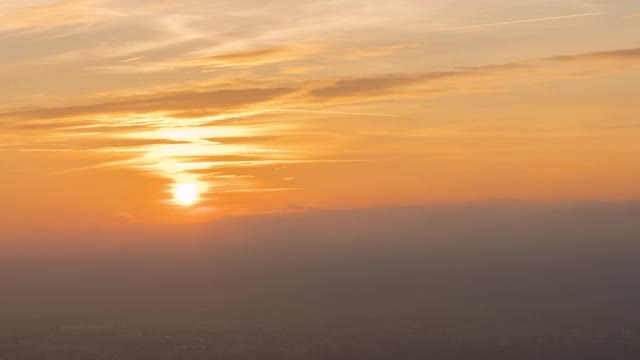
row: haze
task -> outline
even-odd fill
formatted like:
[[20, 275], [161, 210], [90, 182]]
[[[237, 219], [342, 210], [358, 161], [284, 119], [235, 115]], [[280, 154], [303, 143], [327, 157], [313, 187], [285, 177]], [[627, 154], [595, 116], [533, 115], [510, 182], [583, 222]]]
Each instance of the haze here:
[[[639, 290], [634, 284], [640, 234], [640, 3], [635, 0], [479, 0], [138, 1], [116, 0], [7, 0], [0, 2], [0, 104], [0, 320], [16, 331], [104, 323], [149, 329], [282, 328], [335, 321], [356, 326], [364, 318], [408, 329], [407, 320], [437, 329], [505, 329], [531, 336], [534, 328], [570, 336], [575, 329], [626, 329], [624, 340], [633, 343]], [[348, 355], [343, 358], [371, 358], [367, 352]], [[583, 343], [595, 344], [596, 334]]]

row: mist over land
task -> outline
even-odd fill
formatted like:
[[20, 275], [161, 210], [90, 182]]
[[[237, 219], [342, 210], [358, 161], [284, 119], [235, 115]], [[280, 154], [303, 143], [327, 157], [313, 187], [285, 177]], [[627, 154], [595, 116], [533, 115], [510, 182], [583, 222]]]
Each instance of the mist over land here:
[[631, 322], [640, 315], [635, 305], [640, 294], [633, 284], [640, 268], [637, 264], [640, 205], [634, 202], [611, 203], [532, 204], [515, 202], [460, 205], [311, 211], [300, 213], [227, 218], [205, 224], [172, 226], [134, 225], [110, 231], [80, 230], [41, 236], [24, 244], [28, 249], [5, 251], [2, 261], [3, 324], [15, 326], [122, 322], [129, 325], [147, 325], [215, 328], [233, 324], [254, 327], [323, 322], [333, 319], [381, 318], [390, 320], [419, 316], [441, 321], [485, 321], [495, 327], [517, 322], [576, 321], [596, 327], [602, 322]]

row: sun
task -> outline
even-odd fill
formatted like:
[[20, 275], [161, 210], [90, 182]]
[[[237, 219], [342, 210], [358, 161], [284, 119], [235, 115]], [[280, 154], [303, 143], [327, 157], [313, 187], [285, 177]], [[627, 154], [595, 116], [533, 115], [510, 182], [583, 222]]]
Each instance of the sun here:
[[198, 200], [199, 194], [199, 189], [197, 184], [189, 183], [179, 183], [174, 186], [174, 198], [177, 203], [184, 206], [188, 206], [194, 204]]

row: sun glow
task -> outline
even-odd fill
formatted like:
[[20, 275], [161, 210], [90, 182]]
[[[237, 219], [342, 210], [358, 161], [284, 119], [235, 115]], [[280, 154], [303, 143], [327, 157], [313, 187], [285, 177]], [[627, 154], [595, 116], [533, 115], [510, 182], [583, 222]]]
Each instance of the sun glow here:
[[191, 183], [179, 183], [174, 186], [174, 198], [177, 203], [184, 206], [188, 206], [194, 204], [198, 200], [199, 196], [199, 189], [197, 184]]

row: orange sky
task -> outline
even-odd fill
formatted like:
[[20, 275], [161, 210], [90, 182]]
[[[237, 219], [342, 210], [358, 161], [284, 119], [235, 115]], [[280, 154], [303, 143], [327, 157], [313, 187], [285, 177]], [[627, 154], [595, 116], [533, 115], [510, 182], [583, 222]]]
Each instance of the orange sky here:
[[[134, 222], [191, 222], [232, 214], [297, 211], [312, 208], [472, 202], [505, 199], [543, 201], [630, 200], [640, 198], [640, 4], [636, 1], [569, 1], [533, 0], [510, 2], [493, 0], [305, 1], [239, 1], [11, 0], [0, 2], [0, 197], [0, 227], [17, 229], [35, 225], [63, 227], [124, 224]], [[185, 183], [198, 190], [197, 199], [189, 205], [176, 203], [174, 191]]]

